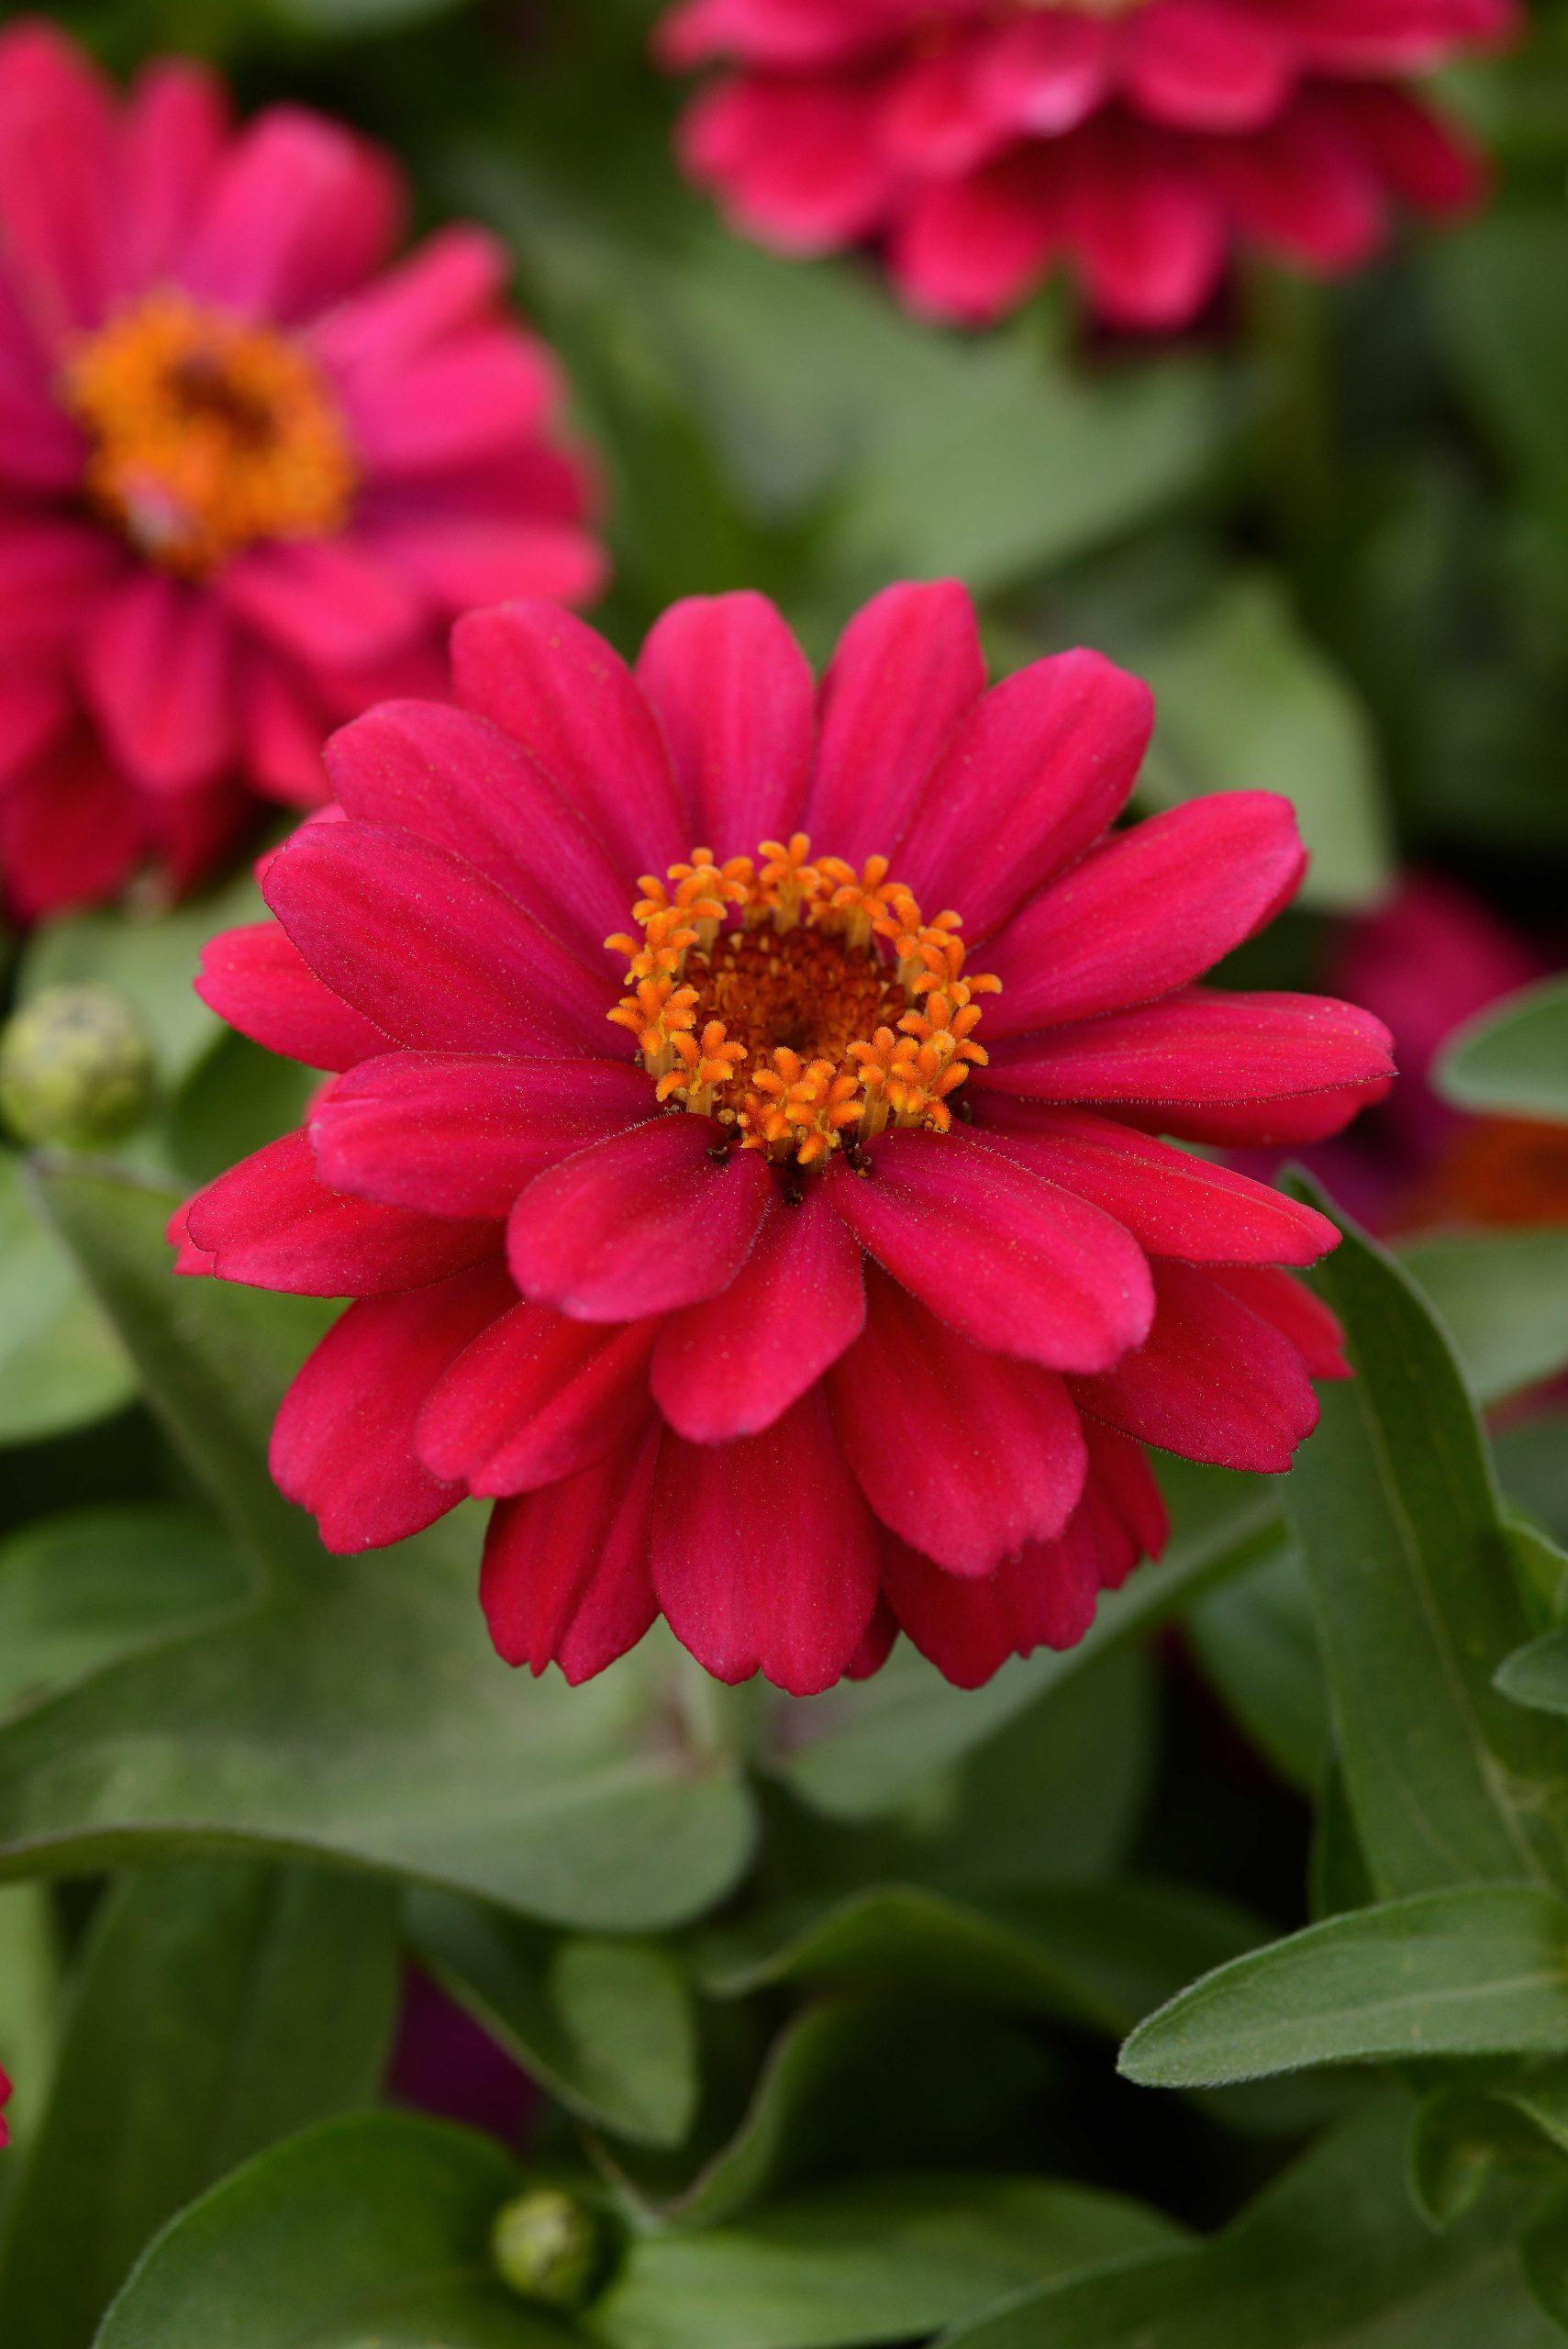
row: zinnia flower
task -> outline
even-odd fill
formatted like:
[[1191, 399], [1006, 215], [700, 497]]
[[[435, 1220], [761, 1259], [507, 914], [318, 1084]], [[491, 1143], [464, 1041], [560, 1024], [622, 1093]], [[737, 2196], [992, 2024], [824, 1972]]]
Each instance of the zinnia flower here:
[[5, 2113], [4, 2107], [8, 2101], [12, 2093], [12, 2084], [4, 2068], [0, 2066], [0, 2150], [9, 2144], [9, 2127]]
[[785, 252], [816, 253], [878, 240], [907, 304], [934, 317], [978, 324], [1005, 314], [1063, 262], [1072, 268], [1094, 313], [1118, 327], [1167, 330], [1193, 319], [1217, 290], [1232, 250], [1245, 244], [1315, 275], [1358, 267], [1383, 243], [1394, 204], [1441, 217], [1469, 206], [1483, 180], [1478, 158], [1407, 85], [1410, 79], [1473, 47], [1504, 41], [1518, 22], [1514, 0], [680, 0], [662, 26], [662, 55], [676, 68], [726, 59], [738, 67], [698, 97], [684, 124], [683, 161], [744, 231]]
[[1268, 793], [1208, 797], [1116, 833], [1151, 725], [1147, 688], [1089, 651], [1046, 658], [988, 691], [971, 600], [951, 583], [889, 588], [851, 623], [820, 689], [776, 609], [750, 593], [679, 604], [652, 630], [634, 676], [596, 634], [556, 607], [521, 604], [465, 618], [453, 639], [459, 708], [404, 701], [362, 716], [328, 751], [341, 813], [306, 824], [264, 870], [273, 924], [231, 932], [208, 950], [200, 992], [242, 1032], [335, 1075], [306, 1125], [208, 1186], [174, 1220], [184, 1271], [354, 1301], [301, 1371], [275, 1423], [272, 1473], [339, 1552], [396, 1541], [472, 1495], [494, 1499], [482, 1594], [502, 1654], [582, 1679], [633, 1644], [659, 1612], [712, 1674], [810, 1692], [877, 1665], [899, 1626], [956, 1682], [980, 1683], [1011, 1653], [1073, 1643], [1165, 1523], [1142, 1444], [1248, 1469], [1283, 1471], [1318, 1414], [1310, 1376], [1341, 1370], [1333, 1319], [1287, 1274], [1334, 1244], [1323, 1217], [1165, 1141], [1299, 1141], [1333, 1131], [1390, 1079], [1386, 1030], [1345, 1003], [1195, 984], [1293, 895], [1305, 863], [1290, 806]]
[[252, 794], [306, 807], [325, 796], [319, 746], [331, 727], [392, 691], [439, 692], [445, 630], [457, 611], [517, 593], [579, 599], [598, 583], [602, 557], [585, 524], [583, 466], [553, 436], [560, 391], [551, 357], [504, 308], [505, 256], [477, 229], [447, 229], [391, 269], [404, 195], [390, 160], [343, 128], [290, 106], [231, 130], [219, 87], [197, 66], [175, 60], [149, 67], [123, 105], [58, 31], [25, 22], [0, 37], [0, 870], [11, 905], [26, 917], [110, 895], [149, 856], [183, 885], [212, 861]]

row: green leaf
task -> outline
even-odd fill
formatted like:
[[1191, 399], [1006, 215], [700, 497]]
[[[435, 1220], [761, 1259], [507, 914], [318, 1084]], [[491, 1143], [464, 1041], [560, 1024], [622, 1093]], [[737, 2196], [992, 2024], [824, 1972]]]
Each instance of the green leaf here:
[[653, 1943], [551, 1935], [515, 1917], [454, 1896], [426, 1891], [412, 1896], [407, 1921], [421, 1959], [542, 2085], [583, 2118], [634, 2141], [666, 2146], [679, 2143], [691, 2123], [697, 2095], [695, 2028], [691, 1990], [674, 1957]]
[[329, 2121], [253, 2160], [183, 2213], [150, 2249], [108, 2314], [95, 2349], [550, 2349], [573, 2338], [566, 2328], [530, 2311], [501, 2285], [489, 2264], [488, 2232], [495, 2212], [522, 2183], [517, 2164], [493, 2140], [428, 2120], [380, 2113]]
[[1407, 2191], [1404, 2159], [1408, 2108], [1406, 2099], [1379, 2099], [1318, 2146], [1212, 2241], [1170, 2254], [1139, 2258], [1018, 2300], [1015, 2307], [945, 2336], [941, 2349], [1550, 2349], [1557, 2337], [1524, 2289], [1511, 2244], [1513, 2211], [1486, 2210], [1441, 2236], [1434, 2236]]
[[93, 1422], [123, 1407], [135, 1393], [135, 1379], [126, 1353], [54, 1235], [41, 1225], [26, 1196], [16, 1154], [0, 1149], [0, 1445], [32, 1442]]
[[1487, 1406], [1550, 1377], [1568, 1363], [1568, 1231], [1545, 1229], [1445, 1234], [1403, 1244], [1399, 1258], [1434, 1306], [1453, 1341], [1473, 1396]]
[[1312, 1579], [1347, 1791], [1376, 1894], [1384, 1898], [1488, 1879], [1562, 1882], [1568, 1876], [1568, 1736], [1511, 1706], [1492, 1687], [1493, 1673], [1531, 1629], [1512, 1563], [1504, 1510], [1483, 1436], [1447, 1340], [1407, 1277], [1366, 1238], [1342, 1224], [1346, 1236], [1318, 1277], [1324, 1296], [1344, 1322], [1354, 1379], [1322, 1390], [1322, 1424], [1299, 1454], [1284, 1499]]
[[1541, 297], [1541, 287], [1560, 284], [1568, 267], [1568, 226], [1555, 199], [1549, 208], [1495, 211], [1434, 252], [1429, 264], [1440, 298], [1440, 316], [1447, 326], [1451, 359], [1506, 452], [1560, 515], [1568, 513], [1568, 459], [1561, 429], [1568, 391], [1568, 330], [1560, 304]]
[[1568, 1626], [1552, 1631], [1518, 1649], [1503, 1662], [1496, 1674], [1496, 1687], [1514, 1703], [1545, 1713], [1559, 1715], [1568, 1713]]
[[1162, 1463], [1174, 1531], [1163, 1560], [1141, 1568], [1118, 1592], [1103, 1595], [1095, 1624], [1084, 1641], [1065, 1653], [1044, 1652], [1008, 1664], [980, 1691], [956, 1690], [905, 1642], [873, 1680], [783, 1708], [775, 1719], [780, 1747], [770, 1765], [803, 1800], [837, 1820], [867, 1819], [895, 1809], [941, 1770], [971, 1753], [1051, 1690], [1064, 1685], [1095, 1660], [1183, 1609], [1199, 1591], [1250, 1564], [1274, 1535], [1273, 1503], [1251, 1480]]
[[1539, 1887], [1485, 1886], [1414, 1897], [1331, 1919], [1233, 1961], [1183, 1992], [1133, 2032], [1121, 2053], [1121, 2072], [1141, 2086], [1176, 2087], [1221, 2085], [1331, 2063], [1443, 2055], [1554, 2052], [1568, 2047], [1568, 1902]]
[[1412, 2126], [1409, 2175], [1418, 2203], [1434, 2225], [1448, 2226], [1474, 2206], [1500, 2164], [1556, 2171], [1568, 2150], [1568, 2059], [1560, 2059], [1490, 2081], [1440, 2089], [1423, 2099]]
[[680, 1682], [657, 1642], [582, 1691], [516, 1676], [494, 1656], [475, 1598], [478, 1521], [464, 1515], [396, 1550], [354, 1560], [327, 1557], [307, 1518], [280, 1498], [266, 1471], [266, 1437], [283, 1385], [325, 1318], [319, 1309], [223, 1284], [172, 1277], [161, 1228], [172, 1202], [129, 1184], [64, 1168], [48, 1177], [50, 1205], [138, 1360], [150, 1397], [211, 1503], [261, 1568], [266, 1591], [249, 1609], [121, 1661], [0, 1731], [0, 1870], [80, 1869], [125, 1852], [246, 1842], [303, 1855], [321, 1854], [479, 1895], [550, 1920], [595, 1931], [640, 1932], [697, 1913], [723, 1895], [749, 1855], [753, 1819], [733, 1761], [680, 1731]]
[[1145, 781], [1145, 793], [1166, 804], [1214, 791], [1254, 786], [1283, 794], [1293, 802], [1312, 860], [1302, 902], [1340, 908], [1366, 904], [1385, 886], [1390, 868], [1386, 825], [1372, 732], [1364, 710], [1348, 685], [1299, 629], [1275, 581], [1260, 573], [1235, 576], [1164, 637], [1138, 639], [1137, 665], [1155, 692], [1159, 716], [1154, 757]]
[[940, 2174], [847, 2180], [753, 2212], [741, 2221], [697, 2232], [670, 2232], [636, 2240], [608, 2292], [585, 2313], [584, 2329], [620, 2349], [832, 2349], [839, 2344], [902, 2341], [957, 2322], [1043, 2279], [1065, 2277], [1169, 2243], [1175, 2231], [1159, 2216], [1120, 2199], [1041, 2180]]
[[247, 1600], [253, 1582], [233, 1543], [211, 1521], [194, 1510], [157, 1506], [89, 1508], [36, 1520], [0, 1545], [0, 1712], [73, 1683], [105, 1663]]
[[737, 1996], [777, 1982], [869, 1987], [879, 1983], [1022, 2013], [1038, 2013], [1118, 2033], [1202, 1969], [1222, 1962], [1258, 1938], [1251, 1920], [1214, 1899], [1186, 1889], [1122, 1881], [1044, 1889], [981, 1906], [962, 1904], [914, 1887], [879, 1885], [851, 1895], [806, 1920], [779, 1920], [709, 1939], [704, 1979], [716, 1996]]
[[11, 2160], [0, 2165], [0, 2212], [46, 2103], [59, 2022], [60, 1955], [52, 1900], [48, 1887], [26, 1884], [0, 1887], [0, 2065], [12, 2081], [13, 2093], [6, 2110], [13, 2150]]
[[1438, 1086], [1455, 1105], [1473, 1111], [1568, 1122], [1568, 981], [1553, 979], [1524, 990], [1468, 1023], [1448, 1043], [1436, 1072]]
[[1311, 1603], [1298, 1551], [1284, 1542], [1244, 1571], [1200, 1598], [1186, 1617], [1185, 1628], [1205, 1673], [1248, 1736], [1288, 1783], [1309, 1794], [1319, 1783], [1330, 1736], [1327, 1690]]
[[380, 2082], [399, 1985], [395, 1904], [389, 1894], [364, 1880], [230, 1863], [130, 1876], [105, 1901], [82, 1959], [47, 2116], [8, 2207], [0, 2256], [0, 2303], [30, 2349], [85, 2349], [100, 2314], [151, 2235], [190, 2199], [250, 2154], [326, 2114], [369, 2099]]

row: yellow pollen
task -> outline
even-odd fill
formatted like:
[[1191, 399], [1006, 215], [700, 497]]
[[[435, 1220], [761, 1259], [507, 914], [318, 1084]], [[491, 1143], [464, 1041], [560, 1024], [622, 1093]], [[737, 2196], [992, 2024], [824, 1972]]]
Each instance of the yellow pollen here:
[[307, 540], [333, 534], [345, 523], [358, 483], [349, 434], [326, 383], [306, 353], [279, 332], [250, 326], [171, 291], [154, 293], [86, 340], [68, 363], [63, 398], [89, 435], [86, 495], [148, 558], [185, 577], [203, 577], [257, 540]]
[[626, 993], [607, 1018], [631, 1032], [662, 1104], [717, 1119], [743, 1147], [764, 1151], [772, 1160], [808, 1169], [841, 1151], [852, 1155], [890, 1125], [950, 1130], [952, 1097], [987, 1054], [975, 1040], [983, 996], [1000, 990], [995, 976], [965, 974], [960, 917], [946, 911], [928, 924], [910, 891], [892, 879], [887, 858], [872, 857], [859, 873], [840, 858], [813, 858], [808, 837], [799, 834], [720, 865], [702, 848], [662, 879], [644, 875], [633, 911], [638, 932], [616, 934], [606, 944], [627, 961]]

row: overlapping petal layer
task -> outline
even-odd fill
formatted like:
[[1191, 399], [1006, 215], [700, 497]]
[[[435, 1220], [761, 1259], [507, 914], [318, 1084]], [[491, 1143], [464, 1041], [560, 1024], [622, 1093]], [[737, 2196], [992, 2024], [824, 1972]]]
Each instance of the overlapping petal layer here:
[[[476, 615], [458, 630], [462, 711], [405, 700], [349, 724], [329, 754], [341, 805], [269, 859], [263, 887], [279, 923], [215, 942], [202, 992], [246, 1034], [331, 1073], [304, 1129], [211, 1184], [175, 1221], [182, 1271], [353, 1300], [297, 1379], [277, 1423], [274, 1472], [341, 1551], [398, 1539], [469, 1494], [495, 1501], [482, 1593], [502, 1653], [581, 1679], [614, 1659], [661, 1613], [709, 1671], [810, 1692], [876, 1667], [901, 1629], [955, 1681], [983, 1680], [1010, 1653], [1082, 1637], [1098, 1598], [1164, 1539], [1144, 1443], [1239, 1467], [1280, 1471], [1317, 1415], [1311, 1378], [1343, 1375], [1333, 1320], [1290, 1275], [1334, 1243], [1324, 1218], [1160, 1136], [1338, 1126], [1390, 1078], [1386, 1031], [1347, 1004], [1227, 993], [1198, 982], [1289, 898], [1305, 863], [1287, 805], [1245, 793], [1116, 830], [1151, 725], [1147, 693], [1093, 653], [1056, 655], [987, 690], [968, 597], [941, 583], [889, 589], [851, 624], [818, 691], [778, 613], [753, 595], [680, 605], [658, 625], [633, 674], [591, 630], [540, 604]], [[592, 959], [584, 915], [634, 926]], [[979, 936], [1002, 991], [968, 971], [961, 936]], [[798, 1107], [827, 1068], [837, 1122]]]

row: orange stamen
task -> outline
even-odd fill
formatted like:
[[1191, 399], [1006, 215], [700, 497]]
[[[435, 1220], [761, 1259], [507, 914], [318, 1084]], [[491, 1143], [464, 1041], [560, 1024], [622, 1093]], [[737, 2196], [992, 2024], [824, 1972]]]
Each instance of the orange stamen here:
[[167, 290], [154, 294], [88, 339], [67, 366], [62, 395], [91, 440], [85, 484], [88, 495], [148, 558], [185, 577], [203, 577], [256, 540], [330, 536], [345, 524], [358, 483], [350, 437], [328, 385], [306, 351], [275, 330], [253, 327]]
[[987, 1054], [974, 1040], [983, 996], [1000, 988], [991, 974], [966, 975], [959, 915], [945, 911], [928, 924], [909, 890], [890, 878], [888, 859], [873, 856], [859, 873], [839, 858], [813, 859], [805, 833], [719, 865], [706, 848], [669, 871], [668, 883], [644, 875], [633, 914], [641, 936], [617, 932], [606, 944], [627, 961], [627, 992], [607, 1017], [631, 1032], [662, 1105], [716, 1118], [742, 1145], [806, 1169], [867, 1143], [890, 1125], [950, 1130], [952, 1097]]

